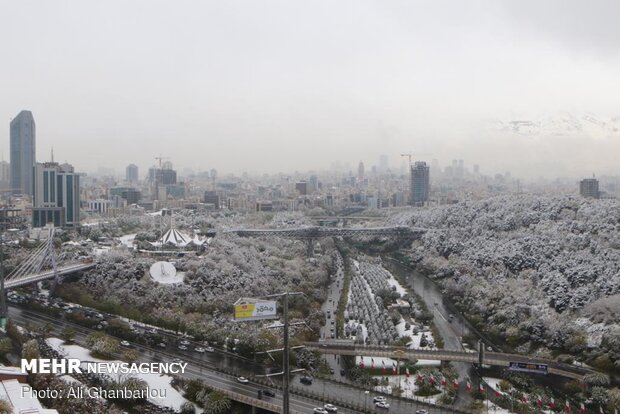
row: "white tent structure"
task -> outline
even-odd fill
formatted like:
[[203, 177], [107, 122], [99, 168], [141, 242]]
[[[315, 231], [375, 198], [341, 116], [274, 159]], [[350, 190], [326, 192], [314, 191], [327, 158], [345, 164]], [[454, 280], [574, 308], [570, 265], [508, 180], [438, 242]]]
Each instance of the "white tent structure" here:
[[152, 243], [153, 245], [158, 247], [162, 246], [170, 245], [181, 248], [187, 246], [191, 244], [198, 246], [200, 246], [207, 242], [207, 238], [201, 238], [196, 236], [192, 238], [174, 228], [170, 228], [169, 230], [164, 233], [162, 237], [156, 242]]

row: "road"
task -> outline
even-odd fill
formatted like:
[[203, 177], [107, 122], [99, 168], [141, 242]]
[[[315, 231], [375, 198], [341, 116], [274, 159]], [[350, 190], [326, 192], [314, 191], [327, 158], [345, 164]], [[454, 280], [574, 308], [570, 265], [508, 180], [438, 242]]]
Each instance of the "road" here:
[[[407, 287], [420, 296], [427, 307], [433, 314], [433, 322], [444, 342], [444, 349], [448, 350], [463, 351], [462, 337], [470, 332], [461, 320], [459, 315], [455, 315], [451, 322], [450, 319], [450, 313], [443, 301], [443, 296], [438, 287], [424, 276], [410, 270], [406, 269], [399, 264], [395, 264], [399, 269], [401, 274], [407, 283]], [[473, 401], [470, 394], [461, 387], [455, 401], [455, 407], [462, 409], [468, 409]], [[453, 362], [452, 365], [457, 372], [461, 381], [471, 376], [473, 372], [471, 364], [467, 363]]]
[[[239, 384], [235, 376], [242, 375], [252, 378], [256, 368], [244, 366], [237, 360], [234, 376], [220, 372], [228, 367], [234, 357], [227, 357], [218, 352], [201, 354], [190, 351], [182, 351], [175, 348], [162, 350], [132, 343], [133, 348], [140, 353], [140, 362], [170, 362], [179, 357], [189, 364], [184, 377], [201, 379], [213, 386], [235, 392], [248, 397], [255, 398], [259, 389], [264, 389], [265, 386], [253, 383], [245, 384]], [[345, 402], [356, 404], [362, 408], [366, 398], [368, 407], [380, 414], [386, 411], [374, 408], [371, 401], [374, 394], [366, 395], [362, 389], [355, 388], [347, 384], [340, 384], [315, 378], [313, 384], [308, 386], [300, 383], [298, 375], [294, 375], [291, 384], [291, 410], [310, 413], [314, 407], [323, 405], [319, 398], [331, 402], [340, 407]], [[64, 327], [69, 326], [75, 330], [77, 343], [83, 345], [88, 334], [99, 331], [86, 328], [66, 321], [62, 319], [37, 312], [19, 309], [12, 306], [9, 309], [9, 317], [18, 324], [23, 326], [27, 323], [44, 324], [49, 324], [54, 328], [53, 332], [59, 334]], [[406, 402], [387, 397], [391, 405], [389, 413], [408, 414], [417, 409], [423, 408], [434, 414], [447, 411], [414, 402]], [[276, 398], [269, 398], [270, 403], [281, 404], [281, 392], [276, 392]], [[311, 399], [301, 395], [305, 392], [312, 392], [317, 398]], [[346, 414], [358, 412], [353, 410], [341, 408], [338, 411]]]
[[[339, 268], [336, 274], [332, 275], [332, 279], [327, 294], [327, 298], [321, 308], [325, 316], [325, 326], [321, 327], [320, 336], [323, 339], [329, 339], [332, 337], [332, 333], [336, 336], [336, 317], [338, 304], [344, 281], [344, 265], [340, 268]], [[335, 358], [331, 356], [325, 359], [330, 368], [334, 370], [333, 376], [336, 377], [340, 376], [341, 365], [340, 364], [340, 357]]]

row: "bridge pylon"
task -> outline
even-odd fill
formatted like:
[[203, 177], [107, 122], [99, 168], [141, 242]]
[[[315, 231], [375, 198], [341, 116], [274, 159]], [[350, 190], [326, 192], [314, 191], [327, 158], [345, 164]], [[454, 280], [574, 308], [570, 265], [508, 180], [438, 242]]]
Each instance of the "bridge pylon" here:
[[49, 227], [47, 239], [37, 247], [34, 250], [28, 257], [7, 275], [4, 279], [5, 282], [14, 282], [23, 279], [25, 279], [34, 274], [40, 273], [42, 269], [51, 267], [54, 277], [55, 283], [58, 283], [59, 276], [54, 245], [54, 241], [55, 227]]

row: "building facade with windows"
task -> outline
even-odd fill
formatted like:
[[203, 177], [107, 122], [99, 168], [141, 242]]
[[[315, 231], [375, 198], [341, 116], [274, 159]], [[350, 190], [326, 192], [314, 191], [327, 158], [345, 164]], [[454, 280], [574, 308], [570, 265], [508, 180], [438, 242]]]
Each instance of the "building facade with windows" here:
[[588, 178], [580, 181], [580, 185], [579, 188], [581, 196], [588, 198], [593, 198], [597, 199], [600, 198], [599, 183], [597, 179], [593, 178]]
[[31, 111], [23, 110], [10, 123], [10, 185], [12, 194], [23, 194], [33, 196], [33, 168], [36, 163], [36, 131], [34, 119]]
[[67, 164], [60, 165], [54, 162], [36, 163], [34, 175], [34, 185], [32, 227], [42, 227], [52, 222], [56, 227], [73, 227], [79, 225], [80, 219], [80, 198], [79, 175], [74, 172], [73, 167]]
[[423, 205], [428, 201], [430, 192], [430, 169], [426, 162], [420, 161], [411, 166], [411, 180], [410, 184], [411, 188], [411, 204], [415, 206]]

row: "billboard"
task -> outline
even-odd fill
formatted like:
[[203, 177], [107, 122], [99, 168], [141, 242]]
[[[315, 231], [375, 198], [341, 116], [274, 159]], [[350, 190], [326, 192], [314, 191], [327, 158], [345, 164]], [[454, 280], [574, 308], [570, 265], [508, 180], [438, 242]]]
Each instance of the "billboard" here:
[[247, 321], [269, 319], [276, 319], [278, 318], [276, 310], [276, 301], [271, 301], [242, 298], [237, 301], [234, 305], [234, 319], [237, 321]]
[[524, 372], [543, 374], [548, 374], [548, 365], [544, 364], [531, 363], [517, 362], [509, 362], [509, 370], [513, 371]]

